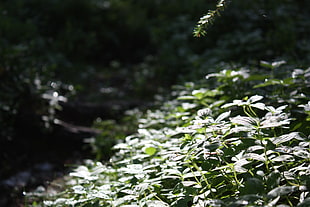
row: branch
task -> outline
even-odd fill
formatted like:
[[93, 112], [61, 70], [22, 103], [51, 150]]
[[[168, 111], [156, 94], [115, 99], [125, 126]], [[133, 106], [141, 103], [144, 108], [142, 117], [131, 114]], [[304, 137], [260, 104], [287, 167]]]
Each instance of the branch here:
[[196, 26], [194, 29], [193, 33], [194, 37], [199, 37], [204, 36], [208, 33], [206, 31], [210, 25], [212, 25], [214, 21], [217, 16], [220, 16], [220, 13], [224, 10], [227, 3], [227, 1], [225, 0], [218, 0], [218, 2], [215, 10], [209, 10], [207, 14], [202, 17], [201, 17]]

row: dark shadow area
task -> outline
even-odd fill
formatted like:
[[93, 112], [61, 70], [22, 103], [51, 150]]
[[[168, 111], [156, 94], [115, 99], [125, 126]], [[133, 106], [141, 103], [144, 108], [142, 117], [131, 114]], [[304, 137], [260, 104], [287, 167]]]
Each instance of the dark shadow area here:
[[37, 127], [31, 126], [31, 120], [27, 120], [20, 126], [15, 126], [16, 134], [13, 140], [1, 143], [1, 169], [0, 192], [1, 196], [0, 201], [0, 206], [16, 206], [20, 201], [22, 204], [22, 196], [24, 191], [29, 191], [39, 186], [45, 186], [51, 181], [62, 176], [70, 169], [78, 164], [84, 159], [91, 158], [92, 156], [88, 148], [83, 145], [83, 138], [87, 137], [92, 135], [91, 131], [72, 131], [60, 126], [55, 126], [52, 132], [48, 133], [41, 133]]

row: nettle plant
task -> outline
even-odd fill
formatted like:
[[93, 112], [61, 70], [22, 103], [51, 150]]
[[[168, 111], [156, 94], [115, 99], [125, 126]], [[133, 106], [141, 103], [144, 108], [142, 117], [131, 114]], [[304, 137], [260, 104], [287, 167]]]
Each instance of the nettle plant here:
[[[166, 102], [157, 110], [147, 111], [144, 117], [140, 119], [137, 133], [126, 137], [125, 141], [115, 146], [116, 153], [108, 163], [88, 161], [85, 165], [80, 166], [71, 173], [71, 178], [66, 191], [56, 195], [49, 195], [44, 202], [44, 206], [198, 206], [305, 206], [309, 206], [310, 173], [309, 128], [309, 96], [305, 92], [309, 90], [309, 70], [296, 69], [284, 80], [284, 75], [276, 80], [274, 72], [269, 78], [251, 74], [246, 69], [230, 69], [206, 76], [208, 80], [213, 77], [219, 83], [212, 89], [213, 81], [198, 84], [190, 83], [175, 88], [173, 94], [175, 98]], [[231, 94], [231, 90], [240, 91], [231, 99], [227, 94]], [[284, 97], [280, 92], [277, 97], [274, 90], [285, 91]], [[269, 84], [271, 79], [280, 81]], [[272, 87], [272, 95], [268, 94]], [[288, 100], [287, 94], [291, 94]]]

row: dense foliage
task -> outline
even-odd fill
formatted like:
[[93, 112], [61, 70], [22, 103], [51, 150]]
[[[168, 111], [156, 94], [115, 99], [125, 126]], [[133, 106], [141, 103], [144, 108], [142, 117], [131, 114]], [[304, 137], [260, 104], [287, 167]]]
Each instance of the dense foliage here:
[[[57, 123], [62, 102], [73, 100], [102, 103], [110, 99], [150, 99], [154, 93], [167, 93], [167, 87], [181, 81], [188, 82], [183, 86], [176, 86], [173, 90], [171, 99], [156, 110], [150, 110], [143, 116], [141, 112], [133, 111], [121, 121], [96, 119], [94, 127], [104, 130], [99, 136], [85, 140], [91, 145], [99, 160], [112, 155], [111, 146], [125, 137], [125, 142], [114, 146], [116, 153], [108, 163], [103, 163], [91, 161], [75, 170], [65, 192], [54, 195], [46, 195], [44, 205], [59, 206], [73, 205], [82, 206], [160, 205], [165, 206], [211, 206], [274, 205], [309, 206], [309, 68], [310, 47], [309, 36], [309, 1], [275, 0], [254, 0], [249, 3], [239, 0], [230, 1], [178, 0], [165, 1], [161, 0], [147, 1], [125, 0], [27, 0], [5, 0], [0, 2], [0, 123], [1, 166], [4, 170], [1, 175], [10, 170], [11, 159], [20, 152], [7, 151], [5, 146], [29, 144], [34, 131], [43, 131]], [[204, 36], [207, 23], [212, 22], [219, 13], [215, 24], [209, 25], [207, 38], [193, 38], [193, 28], [198, 19], [194, 34], [198, 37]], [[208, 73], [206, 80], [200, 82], [195, 80]], [[220, 12], [229, 1], [229, 7], [224, 12]], [[135, 134], [136, 122], [139, 127]], [[43, 140], [39, 133], [39, 140]]]
[[[75, 89], [79, 93], [76, 99], [97, 102], [104, 101], [108, 98], [121, 98], [125, 101], [129, 97], [139, 99], [150, 98], [153, 93], [159, 89], [155, 86], [159, 84], [163, 86], [169, 85], [177, 80], [170, 75], [176, 72], [183, 73], [188, 69], [179, 67], [186, 62], [176, 61], [178, 57], [174, 55], [174, 51], [178, 51], [189, 58], [189, 46], [182, 50], [191, 36], [191, 27], [204, 8], [198, 6], [204, 2], [187, 3], [178, 1], [165, 2], [157, 1], [144, 2], [109, 0], [48, 1], [34, 0], [25, 1], [21, 0], [6, 0], [0, 2], [0, 63], [0, 122], [3, 127], [0, 133], [3, 144], [24, 135], [24, 133], [16, 134], [29, 119], [36, 129], [42, 128], [42, 117], [48, 125], [53, 122], [55, 116], [54, 111], [59, 109], [59, 102], [66, 100], [62, 97], [71, 98]], [[169, 44], [162, 40], [170, 38]], [[177, 32], [170, 36], [172, 30]]]
[[[48, 104], [42, 94], [70, 97], [74, 89], [78, 91], [79, 99], [95, 101], [104, 101], [108, 95], [104, 89], [111, 88], [115, 91], [113, 98], [121, 96], [125, 99], [129, 97], [144, 98], [155, 93], [162, 92], [164, 88], [175, 83], [179, 80], [193, 80], [199, 78], [207, 72], [212, 65], [221, 61], [251, 63], [259, 60], [280, 58], [299, 66], [305, 65], [309, 60], [309, 14], [306, 8], [310, 7], [308, 1], [277, 0], [273, 1], [254, 0], [249, 4], [240, 1], [217, 1], [218, 5], [213, 1], [165, 1], [105, 0], [51, 1], [31, 0], [27, 1], [17, 0], [5, 0], [0, 3], [0, 32], [1, 36], [0, 95], [0, 122], [5, 126], [1, 133], [1, 140], [12, 140], [15, 129], [24, 122], [24, 117], [32, 119], [35, 126], [39, 126], [41, 117], [46, 116], [44, 120], [52, 121], [54, 115], [49, 112]], [[207, 38], [203, 39], [193, 38], [192, 33], [195, 23], [204, 12], [216, 8], [221, 9], [223, 4], [230, 2], [229, 7], [209, 30]], [[209, 19], [207, 13], [199, 24], [204, 25], [204, 20]]]
[[[89, 161], [85, 165], [80, 166], [71, 173], [71, 178], [66, 191], [46, 198], [56, 197], [53, 201], [49, 200], [44, 201], [45, 206], [148, 206], [274, 206], [278, 205], [293, 206], [308, 206], [310, 202], [309, 193], [310, 173], [309, 164], [310, 160], [309, 141], [309, 99], [310, 69], [294, 69], [283, 71], [284, 61], [270, 63], [262, 62], [262, 67], [249, 69], [243, 68], [225, 69], [220, 72], [207, 75], [207, 80], [197, 84], [190, 82], [174, 89], [172, 100], [166, 102], [157, 110], [149, 110], [139, 121], [139, 129], [136, 133], [126, 137], [126, 141], [115, 146], [116, 153], [107, 164]], [[261, 75], [262, 70], [267, 75]]]
[[[6, 177], [13, 171], [14, 165], [21, 165], [17, 160], [26, 163], [27, 156], [23, 157], [19, 155], [29, 152], [38, 143], [55, 142], [61, 142], [50, 135], [52, 128], [60, 117], [59, 112], [64, 101], [71, 101], [89, 102], [100, 104], [110, 100], [121, 99], [124, 103], [128, 100], [149, 100], [155, 92], [161, 89], [157, 85], [167, 86], [177, 81], [175, 77], [170, 75], [176, 72], [185, 72], [180, 66], [184, 63], [177, 60], [173, 52], [180, 43], [184, 45], [191, 35], [191, 27], [204, 8], [198, 6], [204, 1], [193, 3], [174, 1], [169, 3], [162, 1], [150, 1], [86, 0], [67, 0], [63, 1], [55, 0], [42, 1], [38, 0], [5, 0], [0, 2], [0, 152], [1, 178]], [[169, 36], [172, 27], [182, 35]], [[171, 38], [170, 44], [166, 44], [162, 38]], [[167, 61], [172, 64], [166, 66]]]

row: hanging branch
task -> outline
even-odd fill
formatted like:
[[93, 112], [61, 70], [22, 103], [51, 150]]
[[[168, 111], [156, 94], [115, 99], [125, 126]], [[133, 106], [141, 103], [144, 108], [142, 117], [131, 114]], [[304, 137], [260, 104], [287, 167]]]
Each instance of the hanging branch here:
[[225, 8], [226, 3], [227, 5], [227, 1], [225, 0], [218, 0], [218, 2], [215, 10], [209, 10], [207, 14], [201, 17], [196, 26], [194, 29], [193, 33], [194, 37], [199, 37], [204, 36], [208, 33], [206, 31], [209, 26], [213, 24], [214, 21], [217, 16], [220, 16], [220, 14]]

